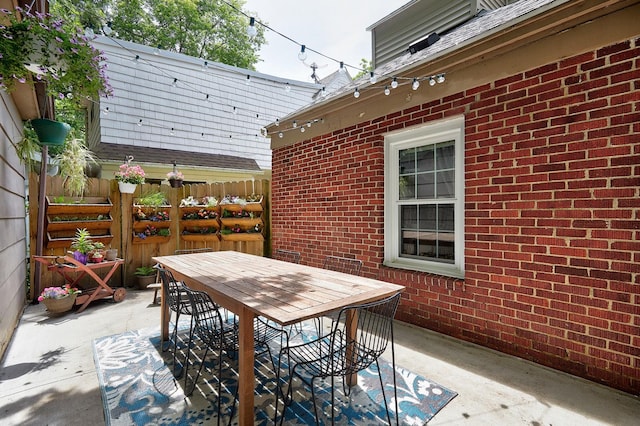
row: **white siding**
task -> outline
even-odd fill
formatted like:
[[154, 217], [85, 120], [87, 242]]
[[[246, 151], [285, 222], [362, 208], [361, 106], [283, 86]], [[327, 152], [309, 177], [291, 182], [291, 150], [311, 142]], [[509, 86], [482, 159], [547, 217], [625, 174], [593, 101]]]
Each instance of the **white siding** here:
[[22, 138], [22, 121], [14, 104], [11, 97], [4, 91], [0, 91], [0, 236], [0, 282], [0, 359], [6, 349], [16, 324], [20, 317], [25, 304], [26, 262], [27, 232], [25, 218], [25, 171], [15, 152], [14, 145]]
[[[109, 108], [109, 114], [100, 114], [101, 142], [228, 155], [254, 159], [262, 169], [271, 169], [270, 140], [261, 135], [261, 128], [308, 104], [322, 86], [314, 84], [287, 80], [217, 63], [209, 63], [208, 69], [203, 69], [201, 59], [164, 51], [155, 56], [150, 47], [99, 37], [95, 43], [96, 47], [104, 51], [108, 66], [107, 74], [114, 89], [114, 96], [101, 99], [101, 109]], [[136, 55], [141, 56], [136, 66], [133, 60]], [[172, 87], [173, 79], [178, 78], [177, 87]], [[250, 85], [246, 83], [248, 73], [251, 77]], [[284, 90], [287, 82], [290, 88], [289, 92]], [[141, 118], [143, 126], [137, 126]], [[232, 113], [235, 105], [237, 114]]]

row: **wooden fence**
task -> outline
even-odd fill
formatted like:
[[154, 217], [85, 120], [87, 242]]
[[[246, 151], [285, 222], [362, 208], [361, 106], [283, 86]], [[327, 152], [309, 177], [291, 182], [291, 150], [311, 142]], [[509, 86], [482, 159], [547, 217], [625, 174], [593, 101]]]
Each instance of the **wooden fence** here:
[[[233, 250], [262, 256], [270, 252], [270, 181], [263, 180], [186, 185], [180, 188], [173, 188], [167, 185], [148, 184], [138, 185], [134, 194], [120, 194], [116, 180], [90, 179], [84, 197], [108, 197], [112, 204], [110, 233], [113, 237], [107, 247], [118, 249], [118, 257], [123, 258], [125, 262], [122, 269], [111, 278], [109, 286], [135, 286], [136, 280], [135, 271], [137, 267], [153, 265], [151, 257], [174, 254], [176, 250], [208, 247], [214, 251]], [[200, 200], [206, 196], [215, 196], [219, 201], [225, 194], [246, 197], [252, 194], [262, 195], [263, 241], [228, 241], [215, 238], [204, 241], [182, 239], [180, 224], [181, 215], [179, 207], [181, 200], [190, 196]], [[170, 236], [160, 243], [134, 243], [134, 201], [143, 193], [161, 191], [171, 206], [161, 209], [170, 212]], [[33, 256], [36, 252], [37, 237], [44, 239], [43, 255], [64, 256], [71, 247], [52, 247], [59, 244], [46, 244], [49, 237], [46, 231], [41, 235], [37, 235], [38, 199], [39, 175], [31, 173], [29, 189], [30, 251]], [[63, 177], [58, 176], [52, 177], [47, 176], [45, 194], [50, 199], [65, 196]], [[62, 277], [41, 267], [39, 288], [64, 284]], [[31, 260], [31, 282], [34, 283], [35, 264]], [[30, 297], [33, 297], [33, 284]], [[90, 285], [88, 281], [82, 284]]]

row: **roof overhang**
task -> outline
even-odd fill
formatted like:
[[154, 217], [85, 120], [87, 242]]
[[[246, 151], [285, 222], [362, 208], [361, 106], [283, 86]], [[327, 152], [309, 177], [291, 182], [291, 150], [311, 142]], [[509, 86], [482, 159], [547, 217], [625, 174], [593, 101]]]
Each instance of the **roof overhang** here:
[[[394, 90], [388, 97], [380, 90], [365, 90], [369, 84], [360, 80], [340, 93], [302, 109], [282, 119], [280, 125], [285, 121], [310, 122], [315, 123], [303, 133], [296, 131], [284, 131], [273, 124], [266, 128], [271, 137], [271, 148], [276, 149], [353, 126], [364, 121], [375, 119], [395, 111], [400, 111], [474, 87], [514, 74], [563, 57], [571, 56], [588, 49], [601, 47], [629, 37], [637, 36], [640, 32], [637, 22], [640, 11], [639, 0], [557, 0], [466, 41], [411, 64], [394, 68], [379, 76], [377, 85], [393, 76], [426, 76], [446, 72], [447, 82], [425, 90], [411, 91]], [[569, 29], [574, 33], [571, 38], [580, 40], [579, 46], [574, 43], [559, 44], [553, 37], [562, 37]], [[503, 64], [497, 59], [514, 52], [519, 56], [518, 60]], [[523, 54], [524, 48], [541, 41], [547, 41], [537, 45], [535, 55]], [[362, 95], [356, 100], [353, 95], [353, 87], [358, 87]], [[596, 25], [592, 25], [596, 20], [601, 21]], [[276, 136], [281, 131], [282, 137]]]

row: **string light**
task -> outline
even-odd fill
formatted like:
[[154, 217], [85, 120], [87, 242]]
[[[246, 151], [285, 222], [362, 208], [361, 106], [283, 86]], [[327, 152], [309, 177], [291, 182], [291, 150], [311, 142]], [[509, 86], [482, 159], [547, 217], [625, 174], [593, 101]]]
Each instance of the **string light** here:
[[439, 74], [436, 79], [437, 81], [437, 83], [444, 83], [445, 79], [445, 74], [443, 73], [441, 74]]
[[109, 107], [105, 107], [103, 110], [104, 115], [108, 115], [109, 111]]
[[250, 38], [254, 38], [257, 34], [257, 29], [255, 26], [255, 18], [250, 16], [249, 27], [247, 27], [247, 34]]
[[397, 77], [394, 76], [391, 83], [391, 88], [395, 89], [396, 87], [397, 89], [398, 85]]
[[204, 70], [208, 69], [208, 61], [204, 61], [202, 65], [202, 69]]
[[353, 95], [355, 98], [359, 98], [360, 96], [360, 92], [358, 88], [356, 87], [354, 92]]
[[306, 130], [304, 126], [300, 128], [301, 133], [304, 133], [305, 131]]
[[344, 62], [341, 61], [339, 64], [339, 72], [342, 73], [346, 73], [346, 70], [344, 66]]
[[155, 55], [159, 55], [160, 53], [161, 46], [159, 44], [155, 49], [154, 47], [153, 54]]
[[104, 35], [109, 36], [112, 32], [113, 31], [111, 27], [112, 26], [112, 22], [110, 21], [103, 26], [102, 30], [104, 34]]
[[141, 127], [142, 125], [142, 121], [144, 120], [140, 119], [139, 120], [138, 124], [137, 122], [138, 127]]
[[177, 85], [178, 79], [176, 78], [174, 78], [173, 83], [170, 85], [175, 88]]
[[388, 96], [390, 95], [390, 91], [389, 86], [385, 86], [384, 93], [387, 97]]
[[173, 127], [172, 126], [170, 133], [171, 136], [174, 136], [175, 135], [175, 131]]
[[295, 119], [292, 124], [293, 128], [296, 128], [297, 126], [297, 122]]
[[301, 45], [301, 49], [299, 53], [298, 54], [298, 58], [300, 61], [304, 61], [307, 59], [307, 55], [306, 50], [305, 52], [306, 47], [305, 45]]
[[140, 56], [136, 54], [136, 55], [133, 60], [134, 65], [137, 66], [139, 62]]
[[248, 75], [246, 77], [246, 85], [250, 85], [251, 81], [251, 77], [252, 76]]
[[413, 78], [412, 87], [412, 88], [414, 91], [418, 89], [420, 85], [418, 78]]
[[373, 71], [371, 71], [370, 74], [370, 82], [371, 84], [375, 84], [377, 82], [377, 78]]
[[290, 92], [291, 90], [291, 88], [289, 83], [288, 81], [285, 85], [285, 90], [286, 92]]
[[434, 86], [436, 83], [436, 81], [434, 77], [432, 75], [429, 79], [429, 84], [430, 86]]

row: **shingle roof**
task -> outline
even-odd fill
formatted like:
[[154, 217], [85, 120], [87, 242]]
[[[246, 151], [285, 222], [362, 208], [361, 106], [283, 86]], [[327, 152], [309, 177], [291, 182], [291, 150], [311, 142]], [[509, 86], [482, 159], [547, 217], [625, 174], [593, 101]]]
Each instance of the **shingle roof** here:
[[224, 169], [257, 171], [261, 170], [257, 163], [254, 159], [225, 155], [194, 152], [137, 146], [106, 143], [100, 143], [93, 151], [95, 155], [99, 160], [106, 161], [117, 161], [122, 162], [126, 156], [133, 155], [136, 160], [141, 163], [172, 164], [174, 161], [182, 165]]

